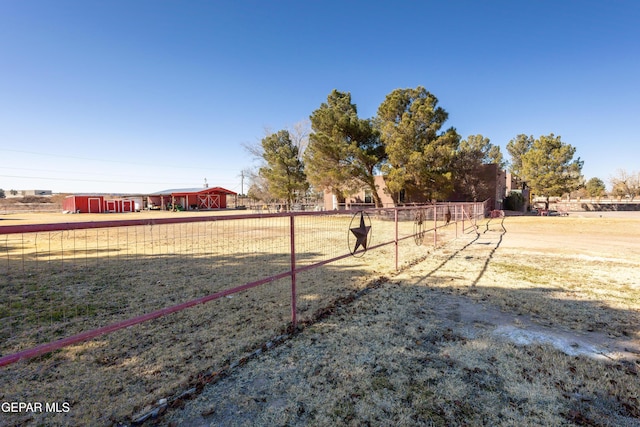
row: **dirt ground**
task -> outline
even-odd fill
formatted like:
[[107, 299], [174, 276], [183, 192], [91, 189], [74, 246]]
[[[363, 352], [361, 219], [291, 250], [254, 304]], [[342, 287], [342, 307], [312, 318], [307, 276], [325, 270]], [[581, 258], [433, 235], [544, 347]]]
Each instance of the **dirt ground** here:
[[479, 228], [479, 235], [457, 240], [434, 252], [432, 256], [371, 289], [353, 303], [336, 308], [333, 315], [313, 325], [284, 344], [254, 358], [208, 386], [194, 399], [178, 403], [155, 423], [159, 425], [203, 426], [268, 425], [563, 425], [640, 426], [639, 384], [640, 344], [640, 217], [581, 217], [567, 218], [508, 218], [489, 222]]

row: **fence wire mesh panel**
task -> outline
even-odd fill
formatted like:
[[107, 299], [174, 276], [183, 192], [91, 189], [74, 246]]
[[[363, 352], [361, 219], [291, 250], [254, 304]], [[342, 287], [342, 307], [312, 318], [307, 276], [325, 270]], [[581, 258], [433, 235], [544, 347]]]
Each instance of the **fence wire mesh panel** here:
[[[363, 289], [371, 280], [392, 274], [396, 269], [426, 256], [433, 247], [455, 238], [470, 222], [483, 216], [486, 208], [481, 204], [441, 205], [391, 209], [369, 209], [362, 212], [311, 212], [205, 217], [183, 222], [175, 217], [168, 220], [109, 221], [108, 225], [45, 226], [14, 228], [0, 227], [0, 361], [0, 387], [3, 401], [64, 402], [68, 410], [57, 413], [2, 414], [1, 424], [106, 425], [138, 419], [148, 405], [186, 392], [285, 334], [297, 315], [302, 322], [312, 321], [339, 301]], [[18, 354], [88, 332], [106, 331], [28, 358], [8, 359]], [[361, 216], [369, 227], [364, 247], [353, 248], [358, 243], [352, 230], [359, 228]]]
[[0, 280], [3, 298], [0, 308], [3, 320], [0, 351], [5, 354], [89, 329], [96, 328], [217, 292], [224, 289], [289, 271], [289, 242], [287, 218], [255, 218], [251, 219], [189, 223], [14, 234], [4, 235], [5, 257]]

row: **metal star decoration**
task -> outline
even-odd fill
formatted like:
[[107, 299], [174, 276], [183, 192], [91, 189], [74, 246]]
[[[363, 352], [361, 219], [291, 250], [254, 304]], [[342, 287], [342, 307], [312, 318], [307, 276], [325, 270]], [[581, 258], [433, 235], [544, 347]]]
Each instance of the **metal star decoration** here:
[[360, 223], [359, 227], [355, 228], [350, 228], [350, 230], [356, 238], [356, 242], [355, 247], [352, 253], [356, 252], [361, 245], [366, 252], [367, 246], [367, 238], [371, 228], [371, 226], [366, 226], [365, 223], [364, 217], [362, 212], [360, 212]]

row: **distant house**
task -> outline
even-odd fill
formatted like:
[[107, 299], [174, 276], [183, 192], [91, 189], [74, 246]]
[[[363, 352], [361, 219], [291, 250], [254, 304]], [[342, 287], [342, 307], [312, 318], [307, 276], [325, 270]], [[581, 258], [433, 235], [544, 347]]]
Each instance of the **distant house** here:
[[531, 209], [530, 190], [524, 182], [509, 172], [506, 172], [506, 188], [505, 192], [508, 197], [513, 193], [518, 193], [521, 195], [523, 203], [520, 209], [521, 211], [525, 212]]
[[[374, 207], [374, 200], [370, 190], [363, 190], [351, 195], [345, 199], [340, 200], [333, 194], [329, 192], [324, 192], [324, 210], [332, 210], [343, 209], [346, 207], [355, 207], [359, 206], [366, 207]], [[394, 199], [385, 191], [386, 187], [386, 184], [382, 175], [374, 176], [374, 181], [383, 205], [383, 207], [391, 207], [396, 206]]]
[[[476, 177], [478, 185], [476, 189], [477, 193], [476, 197], [477, 201], [481, 201], [490, 200], [490, 205], [492, 209], [503, 210], [504, 200], [507, 193], [507, 173], [503, 170], [499, 168], [497, 164], [483, 164]], [[469, 195], [469, 191], [466, 191], [467, 195], [462, 192], [452, 194], [447, 201], [454, 201], [458, 202], [473, 201]]]
[[[477, 201], [490, 200], [490, 205], [492, 209], [502, 209], [505, 195], [508, 189], [506, 172], [498, 168], [498, 164], [488, 164], [483, 166], [479, 174], [479, 182], [482, 183], [478, 187]], [[386, 190], [386, 184], [383, 176], [375, 176], [375, 182], [378, 194], [384, 207], [390, 207], [418, 203], [430, 203], [432, 200], [426, 200], [423, 195], [415, 194], [407, 194], [404, 190], [391, 196]], [[346, 207], [374, 207], [374, 201], [370, 191], [364, 189], [342, 200], [338, 200], [336, 196], [325, 191], [324, 198], [324, 209], [329, 210], [342, 209]], [[456, 202], [465, 201], [471, 201], [468, 196], [463, 194], [453, 193], [446, 201]]]
[[147, 196], [147, 209], [174, 210], [204, 210], [223, 209], [227, 208], [227, 196], [238, 194], [234, 192], [220, 187], [207, 187], [203, 188], [179, 189], [170, 189], [151, 194]]
[[8, 198], [13, 198], [33, 196], [44, 197], [48, 197], [52, 196], [52, 190], [7, 190], [4, 195]]
[[50, 190], [24, 190], [21, 192], [23, 196], [52, 196], [52, 191]]

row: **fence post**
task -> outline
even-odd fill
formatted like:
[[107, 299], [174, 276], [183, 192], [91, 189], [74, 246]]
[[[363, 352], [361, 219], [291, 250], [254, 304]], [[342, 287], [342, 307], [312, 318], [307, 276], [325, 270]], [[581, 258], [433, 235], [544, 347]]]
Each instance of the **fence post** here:
[[394, 209], [395, 235], [395, 239], [394, 240], [395, 248], [395, 270], [398, 271], [398, 209], [396, 206]]
[[456, 240], [458, 237], [458, 230], [457, 209], [458, 205], [454, 205], [454, 221], [456, 236]]
[[291, 273], [291, 312], [292, 330], [295, 331], [297, 327], [297, 307], [296, 284], [296, 263], [295, 240], [295, 218], [293, 213], [290, 213], [290, 255], [291, 259], [290, 263]]
[[434, 201], [434, 207], [433, 205], [434, 211], [433, 215], [434, 219], [434, 248], [438, 247], [437, 246], [437, 205]]

